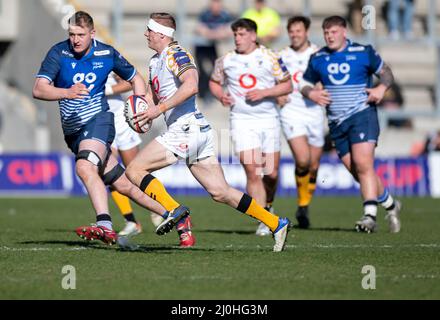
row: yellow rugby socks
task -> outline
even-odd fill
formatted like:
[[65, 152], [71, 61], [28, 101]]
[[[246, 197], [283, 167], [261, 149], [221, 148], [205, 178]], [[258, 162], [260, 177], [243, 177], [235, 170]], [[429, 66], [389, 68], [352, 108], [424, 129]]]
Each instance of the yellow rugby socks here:
[[[295, 170], [295, 177], [297, 188], [297, 193], [298, 197], [297, 201], [299, 206], [301, 207], [308, 206], [311, 201], [312, 197], [312, 195], [309, 190], [310, 174], [308, 170], [304, 172], [300, 172], [297, 170]], [[315, 183], [315, 187], [316, 189], [316, 185]]]
[[270, 228], [273, 233], [278, 226], [279, 217], [273, 214], [266, 210], [256, 202], [253, 198], [244, 193], [238, 205], [237, 210], [248, 215], [249, 216], [258, 220], [264, 223]]
[[121, 213], [124, 216], [133, 212], [130, 202], [128, 197], [119, 193], [118, 191], [112, 190], [111, 193], [111, 195], [113, 199]]
[[162, 183], [158, 180], [152, 175], [148, 173], [143, 179], [140, 185], [140, 189], [149, 196], [153, 199], [160, 203], [166, 210], [170, 212], [181, 205], [175, 201], [168, 193]]
[[117, 191], [112, 188], [110, 188], [111, 194], [112, 197], [121, 214], [123, 215], [125, 220], [127, 221], [134, 222], [136, 223], [135, 216], [134, 217], [132, 206], [131, 206], [129, 198], [126, 196], [121, 194]]
[[309, 204], [310, 202], [316, 189], [316, 183], [317, 179], [316, 174], [314, 175], [310, 174], [310, 177], [308, 185], [308, 192], [310, 197], [310, 201], [309, 200]]

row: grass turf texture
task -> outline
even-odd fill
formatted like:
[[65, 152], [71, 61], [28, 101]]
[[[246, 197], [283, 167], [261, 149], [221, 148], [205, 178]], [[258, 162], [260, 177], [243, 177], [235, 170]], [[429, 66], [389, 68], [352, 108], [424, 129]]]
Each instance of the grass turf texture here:
[[[197, 243], [192, 249], [179, 249], [176, 231], [161, 237], [156, 235], [148, 216], [139, 207], [135, 207], [136, 214], [145, 231], [135, 239], [140, 246], [139, 252], [128, 252], [96, 242], [88, 243], [77, 237], [73, 230], [77, 227], [94, 221], [89, 199], [83, 198], [61, 199], [1, 199], [0, 223], [2, 230], [0, 237], [0, 299], [279, 299], [440, 299], [440, 239], [438, 233], [440, 222], [439, 201], [431, 199], [403, 199], [402, 230], [399, 234], [388, 234], [383, 208], [379, 210], [379, 231], [374, 234], [360, 234], [353, 231], [354, 223], [362, 214], [359, 198], [315, 198], [311, 208], [312, 226], [310, 230], [293, 229], [289, 235], [286, 251], [281, 253], [271, 253], [273, 242], [271, 237], [258, 237], [254, 235], [257, 223], [225, 206], [216, 204], [207, 198], [179, 198], [191, 209]], [[376, 290], [363, 290], [361, 284], [363, 276], [361, 272], [363, 265], [373, 265], [376, 269]], [[61, 286], [63, 265], [73, 265], [76, 269], [76, 290], [64, 290]], [[294, 219], [295, 199], [278, 198], [274, 204], [277, 211]], [[120, 230], [123, 226], [123, 220], [111, 202], [115, 229]]]

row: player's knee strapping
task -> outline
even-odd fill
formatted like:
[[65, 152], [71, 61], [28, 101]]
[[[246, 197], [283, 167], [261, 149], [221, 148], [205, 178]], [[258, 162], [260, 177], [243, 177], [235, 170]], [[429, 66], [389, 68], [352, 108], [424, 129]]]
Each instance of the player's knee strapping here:
[[278, 223], [278, 216], [275, 215], [266, 210], [256, 202], [253, 198], [246, 194], [243, 194], [238, 206], [237, 205], [237, 210], [250, 216], [266, 224], [272, 231], [276, 230]]
[[102, 174], [102, 179], [105, 185], [111, 185], [114, 183], [124, 174], [125, 170], [120, 164], [117, 164], [117, 165], [110, 170], [110, 171], [103, 175]]
[[98, 167], [98, 172], [101, 177], [102, 174], [104, 169], [104, 165], [102, 161], [97, 153], [91, 150], [81, 150], [76, 156], [75, 161], [82, 160], [86, 160]]
[[140, 185], [140, 189], [149, 196], [153, 199], [160, 203], [167, 211], [171, 211], [178, 207], [179, 205], [168, 193], [162, 183], [158, 180], [152, 175], [148, 173], [143, 179]]

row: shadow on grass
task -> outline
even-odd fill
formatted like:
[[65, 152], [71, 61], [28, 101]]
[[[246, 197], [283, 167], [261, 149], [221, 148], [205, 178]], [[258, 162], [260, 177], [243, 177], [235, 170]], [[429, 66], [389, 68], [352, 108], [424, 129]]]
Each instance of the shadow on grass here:
[[38, 245], [63, 245], [73, 247], [81, 247], [89, 249], [104, 250], [112, 250], [120, 252], [129, 252], [127, 253], [135, 252], [148, 253], [157, 252], [169, 254], [172, 253], [190, 251], [215, 251], [214, 249], [193, 247], [191, 248], [180, 248], [179, 246], [171, 245], [167, 246], [161, 245], [162, 246], [154, 245], [137, 245], [137, 248], [133, 249], [126, 249], [121, 247], [117, 245], [111, 246], [107, 246], [99, 242], [74, 241], [64, 240], [48, 240], [44, 241], [22, 241], [17, 243], [23, 245], [27, 245], [31, 244]]
[[229, 234], [235, 234], [246, 235], [255, 234], [255, 231], [238, 230], [234, 230], [208, 229], [196, 229], [195, 232], [198, 233], [210, 233]]
[[93, 248], [97, 248], [101, 249], [102, 248], [107, 249], [111, 249], [107, 247], [100, 247], [99, 243], [80, 241], [59, 240], [48, 240], [42, 241], [44, 240], [40, 241], [22, 241], [17, 243], [20, 244], [25, 244], [46, 245], [62, 245], [76, 247]]
[[48, 229], [43, 230], [47, 232], [62, 233], [67, 233], [65, 232], [69, 233], [74, 232], [76, 231], [73, 229], [52, 229], [48, 228]]
[[307, 229], [301, 228], [300, 229], [298, 225], [294, 225], [293, 228], [293, 229], [297, 230], [306, 231], [320, 231], [329, 232], [327, 231], [334, 232], [344, 232], [357, 233], [357, 231], [353, 228], [349, 228], [331, 227], [310, 227]]
[[[297, 226], [299, 225], [293, 225], [290, 229], [305, 231], [320, 231], [329, 232], [327, 231], [334, 232], [351, 232], [349, 233], [358, 232], [353, 228], [330, 227], [310, 227], [307, 229], [302, 229]], [[234, 230], [214, 229], [196, 229], [195, 232], [198, 233], [209, 233], [228, 234], [251, 235], [255, 235], [255, 231], [249, 230]]]

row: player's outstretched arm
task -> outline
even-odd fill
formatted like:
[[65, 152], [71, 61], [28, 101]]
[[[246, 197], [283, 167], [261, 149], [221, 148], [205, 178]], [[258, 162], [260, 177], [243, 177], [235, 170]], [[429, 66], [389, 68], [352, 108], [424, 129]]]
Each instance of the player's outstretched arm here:
[[311, 85], [305, 84], [301, 87], [301, 94], [308, 99], [314, 102], [323, 107], [327, 106], [331, 103], [331, 99], [330, 95], [327, 90], [321, 89], [319, 86], [313, 87]]
[[137, 72], [135, 76], [132, 78], [130, 82], [132, 86], [133, 92], [135, 95], [144, 96], [142, 97], [146, 96], [147, 89], [146, 88], [146, 84], [142, 76]]
[[89, 94], [89, 91], [83, 83], [77, 83], [70, 88], [67, 89], [63, 88], [58, 88], [52, 85], [52, 84], [48, 79], [44, 78], [37, 78], [34, 84], [32, 93], [34, 98], [42, 100], [51, 101], [55, 101], [65, 99], [79, 99], [83, 98]]
[[115, 95], [127, 92], [132, 90], [132, 86], [131, 83], [128, 82], [119, 78], [117, 79], [117, 83], [113, 85], [110, 85], [106, 84], [105, 89], [105, 95], [107, 96], [111, 95]]

